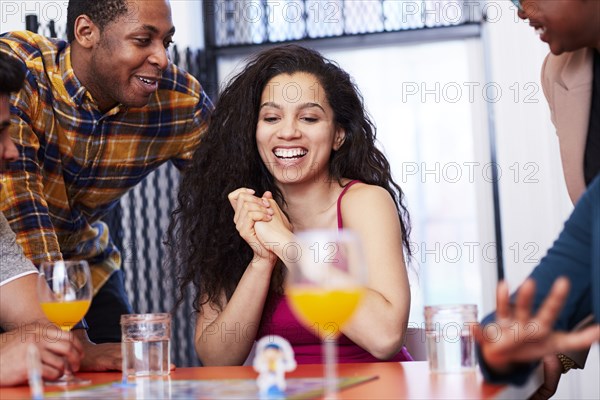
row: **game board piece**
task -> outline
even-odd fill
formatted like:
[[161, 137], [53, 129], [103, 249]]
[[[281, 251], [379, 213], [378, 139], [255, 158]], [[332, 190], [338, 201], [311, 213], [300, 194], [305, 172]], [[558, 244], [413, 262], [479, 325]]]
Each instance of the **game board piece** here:
[[253, 367], [259, 374], [257, 381], [261, 398], [274, 399], [284, 398], [286, 388], [285, 373], [293, 371], [296, 367], [296, 363], [293, 351], [289, 342], [285, 339], [276, 335], [268, 335], [259, 340], [256, 346], [256, 355], [253, 362]]

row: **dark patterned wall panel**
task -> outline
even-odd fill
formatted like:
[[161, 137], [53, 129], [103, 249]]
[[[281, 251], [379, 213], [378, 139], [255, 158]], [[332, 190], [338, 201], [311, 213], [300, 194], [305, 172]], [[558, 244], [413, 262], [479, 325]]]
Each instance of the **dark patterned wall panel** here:
[[[127, 193], [121, 200], [118, 212], [122, 231], [121, 244], [123, 251], [123, 270], [125, 274], [125, 284], [134, 312], [140, 313], [163, 312], [172, 312], [177, 289], [173, 262], [168, 257], [163, 243], [169, 222], [170, 211], [175, 203], [180, 172], [170, 163], [162, 166], [148, 177], [139, 185]], [[173, 361], [179, 367], [199, 365], [193, 346], [193, 338], [195, 319], [190, 298], [173, 314], [172, 345], [171, 353]]]

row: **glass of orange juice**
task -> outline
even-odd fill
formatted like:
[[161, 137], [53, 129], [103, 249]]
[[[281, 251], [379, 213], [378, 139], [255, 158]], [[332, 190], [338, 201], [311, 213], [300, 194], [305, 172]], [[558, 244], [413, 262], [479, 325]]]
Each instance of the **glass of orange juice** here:
[[[38, 293], [43, 311], [47, 318], [65, 332], [69, 332], [85, 315], [90, 305], [92, 298], [92, 290], [90, 270], [86, 261], [57, 261], [41, 263], [38, 284]], [[59, 380], [45, 383], [57, 385], [89, 384], [91, 381], [78, 378], [73, 375], [70, 365], [65, 358], [65, 373]]]
[[323, 340], [325, 373], [325, 399], [335, 399], [337, 390], [337, 338], [341, 335], [341, 330], [351, 319], [365, 292], [367, 277], [367, 271], [360, 242], [356, 234], [348, 230], [311, 230], [296, 233], [297, 257], [296, 262], [292, 263], [286, 281], [286, 296], [295, 315], [306, 328], [313, 331]]

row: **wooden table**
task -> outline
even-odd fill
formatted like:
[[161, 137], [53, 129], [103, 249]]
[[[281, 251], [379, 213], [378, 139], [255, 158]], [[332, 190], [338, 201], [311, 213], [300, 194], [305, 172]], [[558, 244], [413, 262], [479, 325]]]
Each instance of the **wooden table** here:
[[[347, 364], [339, 365], [339, 375], [347, 377], [358, 376], [378, 376], [377, 379], [342, 390], [339, 395], [339, 399], [462, 399], [527, 398], [540, 386], [542, 376], [540, 368], [524, 387], [518, 387], [499, 385], [492, 385], [484, 382], [479, 371], [458, 374], [436, 374], [430, 373], [427, 362], [406, 362], [404, 363], [381, 363]], [[208, 379], [254, 379], [257, 375], [251, 367], [200, 367], [196, 368], [179, 368], [171, 373], [171, 380]], [[113, 382], [121, 379], [121, 373], [77, 373], [79, 377], [91, 379], [94, 384]], [[29, 398], [29, 388], [25, 386], [0, 389], [0, 400]], [[286, 376], [292, 377], [313, 377], [322, 375], [322, 365], [299, 365], [295, 371]], [[49, 391], [56, 391], [56, 388], [45, 388]]]

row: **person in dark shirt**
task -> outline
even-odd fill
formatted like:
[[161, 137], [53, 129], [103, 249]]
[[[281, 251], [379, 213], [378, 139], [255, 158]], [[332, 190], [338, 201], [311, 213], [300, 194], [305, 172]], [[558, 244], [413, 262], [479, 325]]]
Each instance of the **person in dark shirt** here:
[[[590, 319], [599, 320], [599, 307], [597, 294], [592, 297], [593, 290], [599, 291], [598, 253], [600, 244], [600, 223], [597, 219], [600, 212], [600, 197], [587, 194], [587, 205], [577, 204], [600, 170], [600, 0], [511, 0], [519, 9], [519, 17], [528, 21], [540, 36], [541, 40], [549, 44], [551, 52], [546, 58], [542, 71], [542, 85], [551, 110], [552, 121], [557, 130], [565, 179], [570, 197], [577, 208], [567, 223], [563, 232], [546, 257], [531, 275], [532, 282], [525, 283], [511, 301], [516, 304], [516, 315], [508, 311], [508, 294], [505, 287], [498, 293], [498, 314], [489, 316], [484, 321], [484, 325], [494, 320], [511, 321], [529, 318], [532, 304], [534, 310], [541, 307], [534, 317], [553, 315], [537, 327], [546, 328], [545, 336], [533, 345], [515, 341], [513, 346], [502, 348], [503, 355], [499, 356], [499, 345], [482, 340], [481, 345], [481, 367], [487, 379], [523, 382], [531, 370], [529, 362], [544, 358], [545, 383], [536, 394], [535, 398], [548, 398], [555, 393], [561, 374], [573, 366], [583, 365], [586, 357], [569, 355], [573, 360], [558, 352], [584, 348], [585, 338], [598, 341], [598, 325], [585, 330], [582, 338], [575, 333], [570, 336], [563, 333], [553, 333], [552, 326], [556, 317], [560, 320], [553, 328], [570, 331], [585, 315], [570, 316], [569, 324], [565, 322], [565, 311], [558, 317], [558, 306], [566, 299], [567, 305], [575, 298], [583, 299], [578, 311], [585, 309], [591, 314], [589, 306], [593, 304], [594, 315]], [[551, 291], [551, 283], [564, 274], [573, 283], [576, 273], [571, 250], [589, 240], [589, 259], [583, 261], [591, 273], [583, 276], [589, 281], [587, 287], [575, 284], [567, 298], [567, 285], [564, 281]], [[579, 211], [580, 218], [588, 218], [588, 229], [582, 237], [573, 234], [573, 220], [578, 208], [586, 208], [586, 212]], [[556, 258], [557, 248], [564, 252], [565, 259]], [[534, 283], [539, 285], [533, 302]], [[542, 300], [548, 295], [549, 301], [542, 307]], [[579, 343], [567, 343], [574, 338], [579, 338]], [[556, 267], [562, 261], [564, 269]]]

